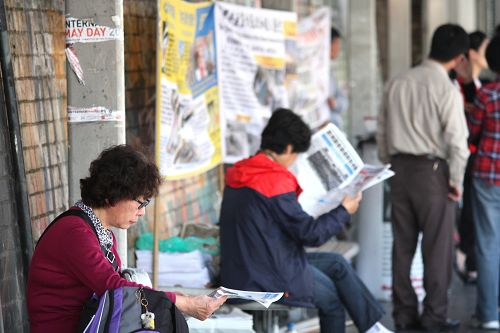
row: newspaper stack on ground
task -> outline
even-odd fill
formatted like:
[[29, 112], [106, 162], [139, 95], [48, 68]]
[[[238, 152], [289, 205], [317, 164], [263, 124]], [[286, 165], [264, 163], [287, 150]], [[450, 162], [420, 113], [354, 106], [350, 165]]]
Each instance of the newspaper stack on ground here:
[[345, 136], [336, 126], [330, 123], [312, 136], [311, 147], [304, 156], [300, 156], [293, 171], [296, 175], [300, 184], [304, 191], [299, 198], [300, 203], [305, 211], [311, 215], [316, 217], [338, 206], [345, 195], [354, 195], [394, 175], [389, 164], [376, 166], [372, 165], [365, 165]]
[[238, 308], [234, 307], [229, 312], [225, 312], [229, 310], [219, 311], [204, 321], [198, 320], [192, 317], [188, 317], [186, 318], [190, 333], [229, 333], [227, 332], [236, 333], [256, 333], [253, 329], [253, 316], [244, 312]]
[[261, 304], [268, 309], [272, 303], [277, 301], [283, 296], [283, 292], [259, 292], [238, 290], [226, 288], [221, 286], [213, 292], [208, 295], [212, 297], [217, 298], [224, 296], [228, 296], [228, 298], [237, 298], [255, 301]]
[[[178, 252], [169, 253], [165, 252], [159, 252], [158, 269], [158, 284], [163, 287], [181, 286], [187, 288], [204, 288], [210, 281], [209, 271], [207, 267], [207, 262], [211, 260], [210, 256], [202, 253], [198, 250], [195, 251], [182, 253]], [[152, 251], [144, 250], [136, 250], [137, 261], [136, 262], [137, 268], [142, 269], [151, 274], [153, 270], [153, 255]]]

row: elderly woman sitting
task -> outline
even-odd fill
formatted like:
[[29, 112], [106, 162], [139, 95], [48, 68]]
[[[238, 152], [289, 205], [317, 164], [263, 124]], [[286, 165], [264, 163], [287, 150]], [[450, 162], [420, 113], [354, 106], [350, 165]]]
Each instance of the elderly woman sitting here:
[[[83, 304], [95, 293], [101, 296], [106, 290], [127, 286], [141, 286], [136, 283], [127, 281], [113, 268], [113, 261], [120, 267], [121, 263], [117, 252], [115, 238], [109, 227], [125, 229], [136, 223], [139, 217], [145, 214], [145, 209], [151, 197], [157, 194], [161, 179], [157, 166], [141, 154], [125, 144], [104, 150], [99, 157], [91, 163], [88, 177], [80, 180], [81, 198], [70, 210], [81, 210], [89, 217], [95, 230], [83, 219], [77, 216], [64, 216], [46, 232], [36, 247], [31, 264], [28, 283], [28, 308], [32, 333], [43, 332], [76, 332]], [[168, 296], [183, 313], [204, 320], [224, 302], [226, 298], [217, 299], [206, 296], [193, 296], [177, 295], [167, 292]]]

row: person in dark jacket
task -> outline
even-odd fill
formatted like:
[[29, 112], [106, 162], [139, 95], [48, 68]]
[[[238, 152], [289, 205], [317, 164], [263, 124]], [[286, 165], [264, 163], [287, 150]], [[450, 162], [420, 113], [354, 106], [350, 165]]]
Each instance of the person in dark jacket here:
[[319, 309], [321, 332], [345, 332], [345, 308], [361, 333], [388, 332], [379, 322], [384, 312], [344, 258], [338, 253], [305, 253], [304, 246], [320, 246], [341, 230], [358, 207], [361, 196], [345, 197], [340, 206], [315, 219], [303, 211], [297, 199], [301, 189], [295, 177], [287, 168], [291, 166], [299, 154], [308, 150], [311, 140], [311, 131], [299, 116], [287, 109], [279, 109], [274, 112], [262, 134], [261, 149], [256, 155], [237, 163], [227, 171], [220, 220], [221, 254], [221, 284], [230, 288], [257, 291], [286, 292], [286, 296], [278, 302], [288, 305], [303, 307], [315, 307]]

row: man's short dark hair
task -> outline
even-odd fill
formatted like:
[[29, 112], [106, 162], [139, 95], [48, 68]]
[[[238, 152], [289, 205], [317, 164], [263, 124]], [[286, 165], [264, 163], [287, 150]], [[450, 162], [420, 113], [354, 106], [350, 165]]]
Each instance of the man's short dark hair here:
[[489, 68], [493, 71], [498, 74], [500, 74], [500, 35], [495, 35], [491, 41], [489, 43], [487, 47], [485, 55]]
[[157, 166], [142, 153], [127, 145], [118, 145], [109, 148], [103, 151], [98, 158], [91, 162], [89, 170], [90, 175], [86, 178], [80, 179], [81, 199], [85, 204], [94, 208], [99, 208], [113, 205], [122, 200], [133, 200], [141, 197], [146, 198], [150, 198], [157, 194], [161, 179]]
[[331, 27], [331, 32], [330, 37], [331, 37], [330, 41], [332, 42], [337, 39], [342, 37], [339, 31], [335, 27]]
[[280, 108], [274, 111], [268, 123], [264, 129], [261, 136], [261, 150], [267, 149], [279, 154], [284, 153], [287, 146], [291, 145], [294, 153], [301, 153], [307, 151], [310, 145], [311, 139], [311, 131], [308, 125], [299, 116], [289, 109]]
[[461, 26], [454, 24], [444, 24], [436, 29], [433, 35], [431, 45], [431, 50], [429, 56], [430, 58], [440, 62], [446, 62], [450, 61], [461, 54], [465, 54], [469, 48], [469, 38], [466, 32]]

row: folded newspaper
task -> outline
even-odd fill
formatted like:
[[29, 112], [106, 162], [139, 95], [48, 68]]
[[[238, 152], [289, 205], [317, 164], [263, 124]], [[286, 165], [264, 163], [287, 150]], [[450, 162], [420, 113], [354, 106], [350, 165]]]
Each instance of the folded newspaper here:
[[228, 296], [228, 298], [239, 298], [258, 302], [267, 308], [274, 302], [278, 301], [283, 295], [283, 293], [275, 292], [258, 292], [238, 290], [226, 288], [221, 286], [213, 292], [208, 295], [212, 297], [217, 298], [224, 296]]
[[346, 195], [353, 195], [383, 181], [393, 176], [394, 172], [390, 169], [390, 165], [371, 165], [365, 164], [342, 132], [334, 125], [330, 123], [312, 136], [310, 149], [298, 159], [294, 171], [304, 191], [299, 200], [304, 210], [313, 216], [318, 216], [338, 206]]

